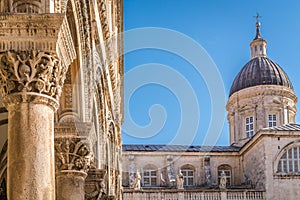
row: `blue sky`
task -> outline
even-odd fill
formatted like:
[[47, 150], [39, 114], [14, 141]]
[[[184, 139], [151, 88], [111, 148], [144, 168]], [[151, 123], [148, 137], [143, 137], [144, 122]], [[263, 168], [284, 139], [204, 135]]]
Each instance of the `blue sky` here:
[[[262, 36], [268, 41], [267, 50], [268, 57], [279, 64], [286, 72], [292, 81], [296, 94], [300, 96], [300, 36], [300, 1], [296, 0], [281, 1], [277, 0], [268, 1], [263, 0], [148, 0], [124, 0], [124, 9], [125, 31], [147, 27], [159, 27], [174, 30], [194, 40], [205, 49], [219, 70], [226, 93], [226, 102], [232, 82], [239, 71], [250, 59], [250, 53], [249, 44], [255, 36], [255, 21], [253, 17], [258, 11], [262, 18], [260, 19]], [[129, 110], [130, 116], [137, 125], [146, 129], [139, 131], [131, 130], [124, 126], [123, 139], [123, 144], [171, 144], [182, 124], [181, 100], [177, 94], [168, 87], [158, 84], [154, 84], [150, 81], [136, 90], [130, 97]], [[187, 60], [171, 52], [155, 49], [146, 48], [125, 53], [125, 92], [126, 86], [132, 80], [126, 76], [129, 71], [145, 65], [149, 68], [153, 65], [161, 64], [172, 68], [188, 81], [197, 98], [199, 112], [199, 126], [196, 133], [185, 131], [185, 136], [192, 135], [193, 140], [189, 139], [175, 142], [177, 144], [193, 144], [202, 145], [205, 137], [209, 126], [212, 106], [211, 97], [206, 81]], [[148, 126], [152, 123], [149, 114], [149, 109], [158, 103], [165, 109], [166, 120], [159, 131], [149, 135], [145, 134]], [[229, 135], [227, 118], [224, 123], [220, 120], [222, 131], [216, 140], [218, 145], [229, 145]], [[150, 80], [152, 75], [155, 80], [155, 75], [145, 73], [140, 78]], [[300, 116], [297, 114], [297, 122], [300, 122]], [[125, 117], [124, 122], [128, 121], [129, 117]], [[179, 41], [174, 41], [175, 46]], [[174, 81], [174, 86], [179, 83]], [[160, 120], [160, 114], [157, 119]]]

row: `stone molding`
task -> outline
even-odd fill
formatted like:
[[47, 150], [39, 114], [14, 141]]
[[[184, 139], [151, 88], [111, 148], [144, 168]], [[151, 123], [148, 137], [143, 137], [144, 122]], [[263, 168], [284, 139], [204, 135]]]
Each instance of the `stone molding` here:
[[235, 94], [231, 95], [226, 106], [226, 108], [228, 111], [231, 105], [236, 103], [239, 100], [243, 99], [256, 97], [260, 95], [266, 96], [268, 95], [272, 95], [283, 96], [289, 98], [295, 102], [296, 103], [298, 99], [293, 90], [284, 86], [270, 85], [258, 85], [260, 86], [255, 86], [253, 87], [244, 89], [234, 93]]
[[[16, 51], [24, 51], [29, 49], [34, 50], [42, 50], [48, 52], [56, 53], [57, 42], [61, 29], [63, 22], [67, 20], [63, 14], [12, 14], [2, 14], [0, 17], [0, 51], [7, 51], [8, 49], [12, 49]], [[62, 29], [64, 31], [68, 30]]]
[[64, 123], [60, 122], [55, 124], [54, 133], [55, 131], [55, 137], [57, 138], [70, 136], [68, 137], [76, 137], [79, 135], [82, 137], [88, 137], [91, 129], [92, 127], [92, 123], [82, 122], [78, 122]]
[[82, 172], [86, 173], [89, 169], [92, 158], [90, 149], [89, 144], [86, 138], [87, 137], [79, 137], [81, 136], [73, 137], [68, 136], [64, 137], [56, 137], [55, 140], [55, 162], [56, 172], [59, 173], [69, 173]]

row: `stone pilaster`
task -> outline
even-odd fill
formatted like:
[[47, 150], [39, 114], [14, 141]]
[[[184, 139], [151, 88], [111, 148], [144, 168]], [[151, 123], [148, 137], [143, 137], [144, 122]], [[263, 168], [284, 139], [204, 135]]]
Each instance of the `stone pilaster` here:
[[[64, 81], [68, 64], [75, 54], [69, 53], [64, 49], [68, 46], [62, 41], [71, 41], [68, 39], [68, 28], [63, 15], [52, 14], [38, 15], [9, 14], [11, 15], [0, 15], [0, 90], [4, 104], [8, 111], [8, 152], [7, 175], [7, 191], [8, 199], [13, 200], [34, 199], [38, 200], [40, 199], [55, 200], [55, 177], [54, 154], [54, 112], [58, 106], [58, 101]], [[63, 59], [59, 59], [63, 55], [62, 51], [68, 56]], [[72, 52], [72, 44], [67, 51]]]
[[[85, 196], [85, 181], [91, 162], [93, 159], [92, 155], [90, 151], [90, 146], [87, 138], [83, 129], [83, 124], [78, 124], [77, 128], [75, 124], [69, 123], [71, 124], [57, 125], [55, 129], [55, 151], [56, 183], [56, 193], [57, 199], [62, 200], [84, 200]], [[84, 130], [91, 130], [88, 127]]]

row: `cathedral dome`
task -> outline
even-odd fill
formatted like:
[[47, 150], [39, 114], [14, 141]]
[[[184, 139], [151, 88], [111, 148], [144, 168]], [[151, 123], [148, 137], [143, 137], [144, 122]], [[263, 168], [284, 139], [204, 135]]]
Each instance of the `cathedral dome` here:
[[287, 75], [279, 65], [267, 57], [255, 57], [248, 62], [237, 75], [231, 87], [229, 96], [230, 96], [234, 93], [245, 88], [246, 88], [259, 85], [277, 85], [289, 87], [291, 89], [293, 89], [292, 83]]
[[274, 85], [285, 86], [291, 89], [294, 89], [291, 82], [287, 75], [279, 65], [267, 57], [266, 50], [267, 41], [263, 39], [260, 33], [260, 28], [261, 24], [257, 20], [256, 25], [256, 36], [250, 44], [251, 54], [251, 59], [242, 69], [238, 74], [235, 79], [231, 87], [229, 96], [238, 91], [247, 88], [260, 85]]

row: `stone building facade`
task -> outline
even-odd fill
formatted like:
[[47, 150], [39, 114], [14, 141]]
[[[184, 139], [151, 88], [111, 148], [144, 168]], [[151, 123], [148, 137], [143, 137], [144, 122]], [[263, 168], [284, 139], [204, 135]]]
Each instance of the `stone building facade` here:
[[122, 119], [123, 67], [123, 42], [122, 38], [123, 26], [123, 0], [0, 0], [0, 134], [0, 182], [1, 186], [0, 195], [1, 200], [45, 199], [49, 200], [116, 199], [121, 199], [121, 127]]
[[[192, 146], [170, 145], [123, 145], [123, 175], [124, 199], [128, 200], [135, 199], [183, 199], [187, 200], [212, 199], [224, 200], [229, 199], [243, 199], [252, 200], [256, 199], [283, 200], [297, 199], [300, 195], [300, 126], [295, 123], [297, 97], [294, 92], [292, 84], [284, 70], [276, 63], [267, 57], [266, 51], [267, 41], [263, 39], [260, 33], [260, 23], [256, 22], [256, 36], [250, 44], [251, 59], [241, 70], [237, 75], [232, 85], [226, 107], [228, 115], [230, 138], [230, 146]], [[141, 175], [140, 181], [141, 189], [136, 189], [134, 183], [138, 180], [134, 177], [138, 171]], [[183, 180], [183, 188], [180, 184]]]

